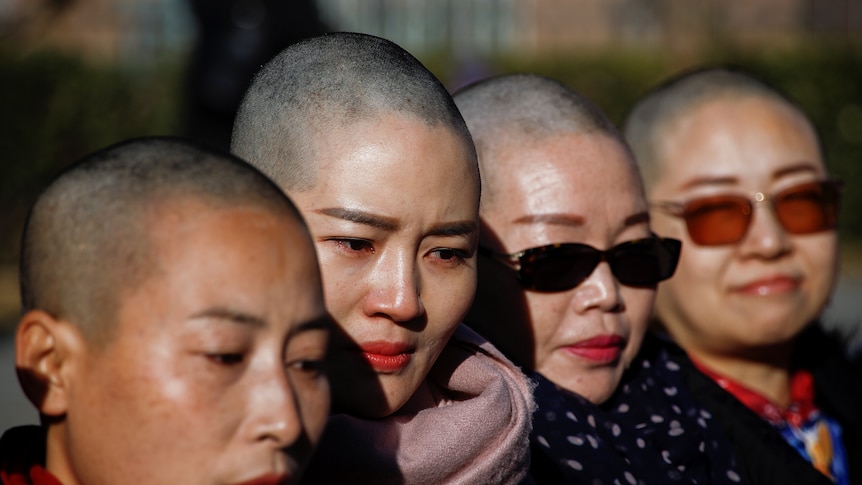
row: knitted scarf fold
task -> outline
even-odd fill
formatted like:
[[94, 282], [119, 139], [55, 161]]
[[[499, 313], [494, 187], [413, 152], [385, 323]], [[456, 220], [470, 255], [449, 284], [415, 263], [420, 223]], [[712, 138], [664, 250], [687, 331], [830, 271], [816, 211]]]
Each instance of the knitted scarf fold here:
[[426, 408], [409, 415], [394, 415], [378, 420], [362, 419], [342, 414], [330, 417], [325, 434], [304, 477], [304, 483], [315, 484], [345, 483], [404, 484], [515, 484], [523, 480], [529, 465], [529, 443], [530, 421], [533, 405], [531, 385], [524, 375], [492, 345], [462, 324], [443, 351], [427, 377], [431, 384], [446, 400], [437, 407]]

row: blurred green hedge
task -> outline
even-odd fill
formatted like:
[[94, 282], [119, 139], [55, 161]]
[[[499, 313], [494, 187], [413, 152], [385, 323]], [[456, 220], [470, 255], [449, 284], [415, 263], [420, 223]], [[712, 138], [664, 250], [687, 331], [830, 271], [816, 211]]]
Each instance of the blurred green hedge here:
[[23, 57], [11, 52], [0, 52], [0, 104], [4, 127], [0, 132], [0, 225], [0, 265], [17, 261], [18, 240], [26, 211], [40, 190], [64, 167], [91, 151], [129, 137], [175, 133], [179, 116], [179, 83], [182, 69], [169, 61], [145, 68], [93, 65], [57, 54], [40, 53]]
[[[24, 57], [10, 52], [0, 52], [0, 103], [4, 129], [0, 130], [0, 264], [15, 263], [21, 224], [26, 210], [37, 193], [58, 171], [87, 152], [132, 136], [179, 133], [182, 111], [182, 60], [170, 59], [133, 67], [93, 65], [55, 54], [37, 54]], [[831, 46], [818, 45], [804, 49], [758, 52], [723, 50], [701, 53], [694, 59], [682, 60], [672, 54], [655, 52], [606, 51], [525, 59], [508, 57], [489, 60], [488, 65], [496, 72], [532, 71], [557, 78], [594, 99], [615, 121], [620, 122], [634, 100], [651, 86], [679, 70], [699, 64], [731, 64], [747, 68], [789, 93], [809, 112], [822, 133], [829, 163], [834, 174], [846, 182], [840, 234], [844, 240], [862, 241], [862, 193], [855, 188], [862, 185], [862, 165], [858, 159], [862, 146], [862, 54], [845, 45]], [[422, 59], [444, 80], [455, 76], [452, 56], [438, 55]]]

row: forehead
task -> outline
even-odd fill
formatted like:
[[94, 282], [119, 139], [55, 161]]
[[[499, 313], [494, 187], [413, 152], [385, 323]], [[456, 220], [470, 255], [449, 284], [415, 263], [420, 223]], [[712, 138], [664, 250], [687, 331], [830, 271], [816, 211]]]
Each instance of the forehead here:
[[501, 144], [494, 154], [495, 159], [492, 166], [494, 187], [488, 189], [496, 194], [494, 206], [504, 211], [534, 213], [551, 211], [562, 212], [594, 205], [602, 205], [608, 200], [620, 201], [633, 206], [643, 200], [643, 194], [637, 170], [628, 151], [620, 141], [608, 135], [598, 132], [589, 132], [554, 136], [526, 142], [515, 140]]
[[277, 312], [281, 303], [287, 311], [295, 311], [298, 316], [310, 317], [322, 307], [319, 278], [313, 246], [303, 224], [287, 210], [280, 213], [253, 205], [217, 206], [198, 199], [187, 199], [168, 203], [155, 204], [147, 214], [147, 243], [154, 269], [142, 286], [148, 287], [155, 304], [167, 307], [203, 307], [207, 305], [246, 306], [248, 310], [262, 313]]
[[659, 134], [663, 140], [658, 144], [661, 167], [657, 186], [664, 188], [670, 186], [678, 188], [695, 183], [701, 179], [739, 179], [758, 184], [769, 183], [787, 173], [808, 172], [823, 174], [825, 170], [816, 134], [807, 119], [794, 108], [777, 100], [759, 97], [725, 97], [702, 103], [673, 119]]
[[441, 203], [445, 205], [448, 195], [449, 205], [467, 201], [468, 209], [476, 210], [478, 203], [479, 183], [476, 162], [470, 146], [459, 133], [445, 125], [430, 125], [413, 116], [390, 113], [363, 120], [330, 130], [317, 138], [318, 171], [314, 187], [306, 194], [298, 193], [294, 196], [300, 203], [310, 195], [327, 198], [341, 206], [359, 205], [366, 209], [386, 213], [394, 206], [405, 204], [415, 205], [419, 200], [424, 204]]

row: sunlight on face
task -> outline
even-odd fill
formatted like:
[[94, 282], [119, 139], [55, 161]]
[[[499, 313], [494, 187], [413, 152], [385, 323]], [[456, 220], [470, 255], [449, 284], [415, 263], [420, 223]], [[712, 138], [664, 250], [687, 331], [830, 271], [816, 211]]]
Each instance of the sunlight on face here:
[[[489, 230], [482, 235], [483, 243], [500, 252], [510, 253], [554, 243], [583, 243], [601, 249], [649, 235], [647, 208], [638, 176], [627, 152], [618, 141], [604, 135], [588, 134], [558, 136], [529, 143], [513, 143], [495, 149], [497, 170], [495, 193], [506, 195], [483, 209], [482, 220]], [[623, 286], [614, 278], [607, 263], [602, 262], [584, 282], [570, 290], [546, 293], [527, 291], [520, 287], [511, 271], [490, 260], [482, 259], [480, 288], [475, 323], [519, 363], [535, 370], [558, 385], [583, 396], [595, 403], [601, 403], [614, 392], [625, 369], [637, 353], [646, 330], [655, 292], [653, 288]]]
[[447, 127], [431, 127], [416, 118], [392, 114], [352, 124], [333, 133], [317, 148], [320, 159], [316, 185], [311, 189], [290, 194], [308, 222], [318, 248], [327, 306], [344, 333], [333, 341], [330, 371], [335, 406], [342, 412], [369, 417], [383, 417], [398, 411], [424, 383], [425, 377], [469, 307], [476, 289], [475, 252], [477, 237], [478, 183], [473, 162], [465, 142]]
[[[820, 313], [828, 298], [835, 278], [837, 243], [836, 230], [800, 235], [788, 234], [780, 225], [768, 204], [756, 204], [751, 227], [739, 243], [719, 246], [699, 246], [691, 241], [683, 221], [657, 211], [653, 216], [656, 232], [683, 240], [684, 247], [675, 276], [659, 287], [656, 308], [662, 321], [682, 346], [695, 353], [717, 356], [757, 351], [765, 346], [786, 344]], [[658, 180], [650, 195], [651, 200], [684, 201], [697, 197], [720, 194], [740, 195], [751, 198], [758, 192], [769, 194], [800, 183], [824, 179], [827, 175], [814, 132], [806, 120], [786, 106], [768, 100], [749, 98], [731, 98], [707, 103], [681, 117], [666, 128], [660, 154], [662, 165]]]
[[216, 209], [193, 200], [159, 207], [151, 215], [151, 245], [158, 266], [151, 277], [129, 294], [122, 295], [115, 336], [101, 349], [89, 350], [78, 371], [67, 415], [69, 447], [67, 469], [54, 471], [66, 483], [75, 483], [71, 474], [84, 483], [232, 484], [260, 478], [294, 483], [322, 432], [328, 412], [329, 388], [323, 367], [330, 323], [324, 308], [313, 248], [299, 221], [253, 208]]

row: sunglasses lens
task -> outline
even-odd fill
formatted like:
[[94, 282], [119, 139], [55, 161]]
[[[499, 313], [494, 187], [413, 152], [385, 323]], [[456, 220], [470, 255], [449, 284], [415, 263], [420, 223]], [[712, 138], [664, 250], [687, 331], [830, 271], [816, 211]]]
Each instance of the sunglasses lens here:
[[591, 274], [601, 259], [601, 254], [595, 249], [585, 245], [577, 244], [568, 244], [556, 246], [548, 246], [536, 249], [531, 254], [525, 255], [521, 262], [520, 280], [523, 285], [534, 290], [550, 292], [571, 289], [578, 285]]
[[705, 246], [731, 244], [739, 241], [744, 235], [751, 220], [752, 205], [745, 197], [729, 196], [714, 196], [695, 200], [687, 204], [682, 215], [686, 223], [689, 234], [694, 243]]
[[809, 234], [836, 228], [839, 202], [838, 188], [834, 182], [816, 182], [789, 188], [775, 195], [775, 208], [778, 219], [787, 232], [794, 234]]
[[653, 237], [621, 244], [612, 249], [608, 258], [613, 272], [620, 283], [631, 286], [649, 286], [654, 285], [672, 276], [676, 268], [681, 248], [681, 242], [674, 239], [665, 239]]

